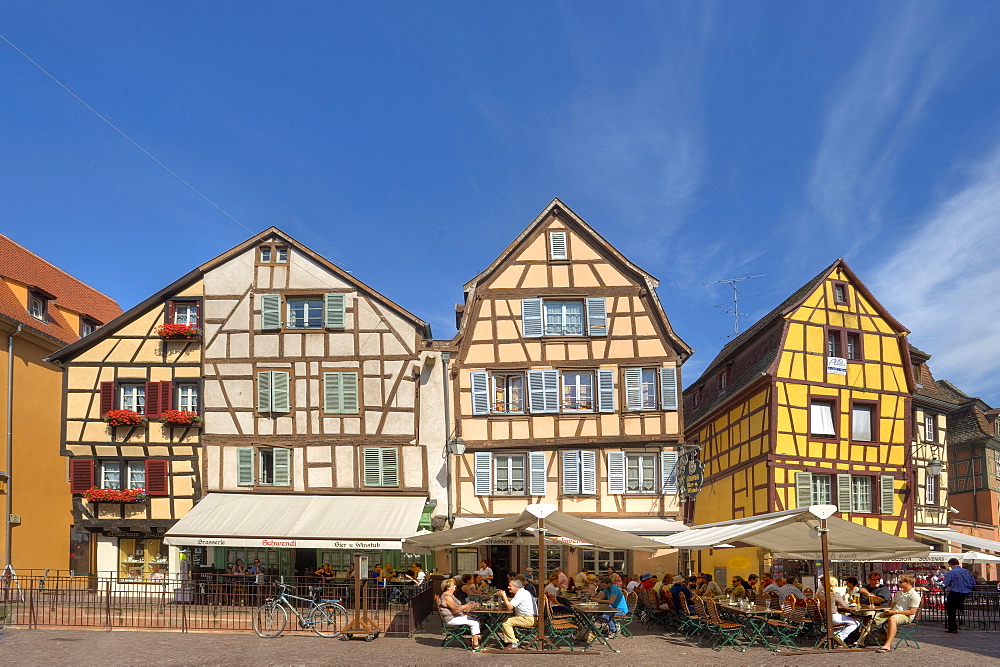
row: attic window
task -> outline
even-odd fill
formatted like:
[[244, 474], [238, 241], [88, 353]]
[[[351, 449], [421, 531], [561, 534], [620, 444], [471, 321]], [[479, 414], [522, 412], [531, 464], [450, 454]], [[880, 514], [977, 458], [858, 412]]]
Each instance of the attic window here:
[[99, 326], [97, 322], [88, 318], [81, 318], [80, 323], [80, 338], [84, 337], [94, 332]]
[[834, 302], [838, 305], [849, 305], [848, 284], [843, 281], [833, 281], [833, 288]]
[[30, 293], [28, 299], [28, 311], [31, 316], [41, 321], [46, 321], [47, 307], [47, 299], [36, 293]]
[[288, 247], [280, 245], [269, 245], [261, 245], [258, 250], [258, 264], [284, 264], [288, 263]]
[[549, 232], [549, 240], [550, 260], [568, 260], [567, 236], [565, 231]]

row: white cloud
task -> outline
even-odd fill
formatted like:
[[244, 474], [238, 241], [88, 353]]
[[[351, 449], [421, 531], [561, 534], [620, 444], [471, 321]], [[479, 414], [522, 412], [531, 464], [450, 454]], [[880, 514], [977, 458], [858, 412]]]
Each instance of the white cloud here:
[[872, 284], [875, 293], [894, 316], [911, 331], [911, 342], [932, 355], [931, 366], [936, 378], [950, 380], [969, 394], [979, 395], [992, 404], [1000, 397], [1000, 244], [996, 241], [1000, 226], [1000, 146], [998, 142], [987, 158], [971, 170], [972, 177], [964, 188], [942, 202], [927, 218], [920, 229], [903, 242], [878, 272]]

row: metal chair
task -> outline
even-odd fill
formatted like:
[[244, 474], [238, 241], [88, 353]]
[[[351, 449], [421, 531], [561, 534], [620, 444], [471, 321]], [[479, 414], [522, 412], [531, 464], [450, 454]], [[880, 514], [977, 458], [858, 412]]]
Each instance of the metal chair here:
[[442, 643], [442, 647], [446, 647], [456, 641], [466, 650], [470, 650], [470, 645], [466, 643], [465, 639], [466, 635], [471, 637], [471, 628], [466, 625], [449, 626], [446, 621], [439, 605], [438, 608], [438, 613], [445, 636]]
[[911, 639], [914, 646], [919, 649], [920, 645], [912, 636], [917, 629], [919, 619], [924, 605], [918, 607], [913, 617], [911, 622], [906, 624], [897, 626], [897, 631], [896, 640], [893, 649], [898, 648], [901, 643], [909, 647]]
[[717, 637], [712, 649], [720, 652], [725, 646], [730, 645], [742, 652], [746, 652], [746, 646], [739, 641], [739, 637], [744, 634], [744, 626], [740, 623], [722, 620], [716, 601], [712, 599], [705, 599], [704, 603], [708, 616], [708, 622]]

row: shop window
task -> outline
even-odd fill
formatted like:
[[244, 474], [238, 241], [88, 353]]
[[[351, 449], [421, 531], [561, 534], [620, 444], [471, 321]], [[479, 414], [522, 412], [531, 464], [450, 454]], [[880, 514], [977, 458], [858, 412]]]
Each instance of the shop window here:
[[167, 550], [160, 539], [131, 539], [121, 538], [119, 542], [120, 563], [119, 578], [128, 581], [157, 581], [166, 579], [168, 575], [168, 565]]
[[603, 574], [609, 567], [613, 567], [616, 572], [626, 572], [626, 551], [622, 550], [609, 551], [601, 550], [582, 550], [582, 567], [587, 569], [592, 572]]
[[291, 450], [286, 448], [258, 447], [237, 447], [237, 482], [239, 486], [291, 486]]
[[285, 576], [290, 576], [294, 575], [292, 557], [296, 550], [288, 549], [246, 548], [226, 548], [224, 567], [228, 570], [239, 558], [249, 567], [258, 559], [262, 566], [266, 567], [269, 573]]

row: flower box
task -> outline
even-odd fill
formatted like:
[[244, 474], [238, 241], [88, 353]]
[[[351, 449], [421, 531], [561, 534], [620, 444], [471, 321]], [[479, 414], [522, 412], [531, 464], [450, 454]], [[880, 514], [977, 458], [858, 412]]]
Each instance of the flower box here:
[[119, 503], [124, 504], [143, 503], [149, 498], [143, 488], [119, 489], [114, 489], [106, 488], [92, 487], [83, 494], [85, 500], [96, 503]]
[[145, 426], [148, 422], [146, 417], [132, 410], [111, 410], [106, 413], [104, 419], [111, 427]]
[[192, 340], [199, 339], [201, 335], [201, 331], [199, 328], [185, 324], [166, 323], [158, 326], [155, 331], [157, 335], [166, 340]]
[[166, 410], [160, 414], [160, 420], [163, 426], [167, 428], [200, 428], [203, 423], [203, 419], [197, 413], [192, 411]]

